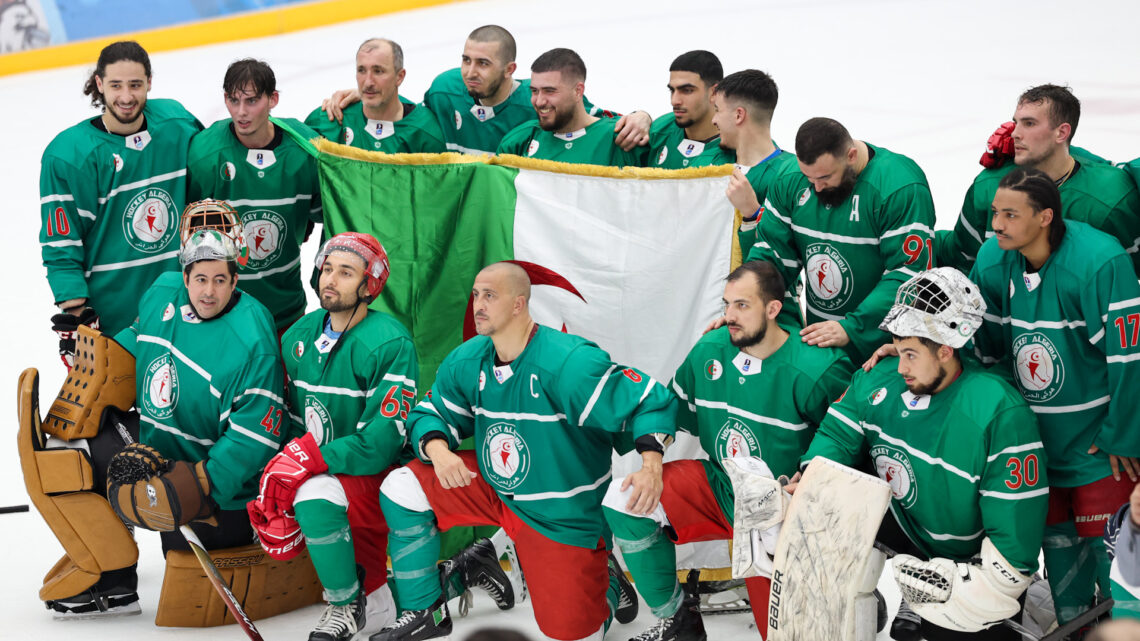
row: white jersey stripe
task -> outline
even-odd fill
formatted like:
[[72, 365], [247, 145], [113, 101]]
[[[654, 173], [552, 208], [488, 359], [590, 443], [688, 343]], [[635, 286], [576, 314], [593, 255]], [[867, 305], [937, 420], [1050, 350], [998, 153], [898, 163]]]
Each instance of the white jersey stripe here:
[[842, 316], [832, 315], [817, 309], [810, 305], [810, 303], [804, 303], [808, 311], [815, 315], [825, 319], [825, 320], [842, 321], [846, 317]]
[[607, 472], [605, 475], [592, 484], [579, 486], [567, 491], [559, 492], [546, 492], [527, 494], [514, 494], [514, 500], [519, 501], [531, 501], [562, 498], [568, 498], [596, 489], [611, 478], [613, 472]]
[[862, 427], [856, 422], [844, 415], [832, 405], [827, 409], [827, 414], [834, 416], [843, 423], [860, 434], [864, 434]]
[[892, 236], [905, 234], [914, 231], [922, 231], [931, 236], [933, 236], [934, 232], [928, 225], [921, 223], [914, 223], [884, 232], [881, 236], [881, 238], [887, 238]]
[[82, 240], [60, 240], [58, 241], [52, 241], [41, 243], [41, 246], [46, 247], [60, 247], [79, 246], [83, 246]]
[[648, 383], [643, 393], [639, 399], [638, 404], [640, 405], [645, 399], [649, 394], [652, 389], [653, 385], [657, 384], [657, 381], [653, 377], [649, 377]]
[[592, 393], [578, 421], [578, 426], [583, 426], [597, 401], [604, 387], [608, 381], [611, 374], [618, 365], [612, 364], [601, 378]]
[[862, 425], [866, 428], [878, 432], [880, 438], [889, 443], [905, 449], [910, 453], [929, 464], [940, 467], [972, 483], [976, 483], [980, 480], [980, 476], [971, 475], [938, 457], [934, 457], [910, 445], [903, 440], [889, 436], [883, 432], [882, 428], [873, 424], [863, 422]]
[[1039, 449], [1043, 449], [1043, 444], [1040, 440], [1036, 442], [1008, 447], [1001, 450], [987, 457], [987, 462], [991, 462], [1004, 455]]
[[92, 266], [84, 275], [88, 277], [94, 273], [134, 267], [151, 264], [167, 260], [178, 256], [178, 249], [158, 255], [136, 260], [96, 265]]
[[157, 429], [170, 433], [182, 439], [202, 445], [211, 446], [215, 444], [213, 440], [194, 437], [171, 426], [158, 422], [146, 415], [140, 415], [140, 420], [151, 425]]
[[1100, 330], [1089, 339], [1090, 344], [1094, 345], [1100, 341], [1105, 334], [1105, 328], [1103, 325]]
[[984, 244], [984, 240], [979, 234], [977, 230], [972, 226], [964, 215], [964, 211], [960, 211], [959, 219], [958, 220], [966, 230], [968, 234], [974, 238], [979, 244]]
[[131, 183], [124, 184], [111, 190], [107, 195], [98, 199], [99, 204], [105, 204], [109, 199], [122, 192], [154, 184], [181, 177], [186, 175], [186, 169], [184, 168], [176, 171], [158, 175], [145, 179]]
[[279, 444], [231, 421], [230, 422], [230, 427], [235, 431], [245, 436], [274, 450], [278, 449]]
[[70, 194], [51, 194], [40, 198], [40, 204], [45, 204], [51, 202], [74, 202], [74, 196]]
[[979, 494], [984, 497], [988, 497], [1006, 500], [1020, 500], [1049, 494], [1049, 488], [1045, 487], [1031, 491], [1019, 493], [984, 490], [980, 490]]
[[1140, 305], [1140, 298], [1134, 298], [1118, 302], [1110, 303], [1108, 309], [1110, 311], [1114, 311]]
[[320, 393], [341, 395], [345, 396], [363, 398], [370, 398], [375, 391], [375, 387], [369, 390], [357, 390], [341, 387], [328, 386], [311, 384], [302, 380], [293, 380], [293, 384], [300, 388], [313, 393]]
[[984, 320], [1002, 324], [1010, 324], [1015, 327], [1026, 329], [1073, 329], [1088, 326], [1084, 320], [1076, 321], [1062, 320], [1056, 321], [1048, 320], [1026, 321], [1009, 317], [1010, 316], [1001, 317], [988, 314], [983, 314]]
[[447, 409], [457, 414], [459, 414], [468, 418], [473, 418], [472, 413], [466, 409], [450, 401], [440, 394], [439, 393], [439, 398], [444, 404]]
[[222, 394], [212, 385], [212, 377], [209, 372], [185, 355], [182, 351], [175, 347], [167, 340], [163, 338], [151, 335], [139, 334], [137, 338], [138, 341], [160, 345], [169, 349], [172, 354], [198, 374], [208, 383], [211, 394], [220, 399]]
[[259, 395], [267, 397], [278, 402], [279, 403], [284, 404], [284, 400], [282, 397], [267, 390], [258, 388], [250, 388], [244, 393], [234, 398], [235, 401], [244, 396], [251, 395]]
[[1107, 395], [1082, 404], [1063, 406], [1040, 406], [1031, 404], [1030, 408], [1034, 413], [1043, 414], [1058, 414], [1079, 412], [1106, 404], [1110, 402], [1111, 396]]
[[732, 406], [720, 401], [711, 401], [698, 398], [694, 398], [695, 404], [700, 407], [723, 410], [730, 414], [751, 420], [760, 423], [770, 425], [784, 429], [794, 431], [802, 431], [810, 426], [806, 423], [792, 423], [750, 412], [743, 409]]
[[566, 420], [566, 416], [560, 413], [551, 415], [546, 415], [531, 413], [498, 412], [485, 409], [478, 406], [474, 408], [474, 414], [496, 419], [504, 419], [522, 421], [526, 420], [540, 422], [557, 422]]
[[255, 207], [265, 207], [294, 204], [301, 200], [312, 200], [312, 194], [298, 194], [293, 197], [257, 200], [253, 199], [239, 199], [228, 201], [232, 207], [246, 206]]
[[791, 219], [785, 216], [766, 198], [763, 204], [766, 213], [772, 213], [780, 220], [786, 224], [791, 225]]
[[938, 533], [933, 532], [923, 527], [924, 532], [932, 539], [942, 541], [952, 540], [961, 541], [971, 541], [984, 535], [984, 530], [980, 530], [972, 534], [963, 536], [961, 535], [957, 535]]
[[1130, 355], [1116, 355], [1110, 356], [1106, 358], [1106, 362], [1111, 363], [1118, 363], [1129, 362], [1137, 360], [1140, 360], [1140, 354], [1132, 354]]
[[96, 215], [89, 211], [83, 209], [77, 208], [77, 213], [82, 217], [87, 218], [91, 220], [96, 220]]
[[815, 238], [849, 244], [862, 245], [877, 245], [881, 242], [879, 238], [872, 238], [856, 237], [817, 231], [803, 226], [792, 224], [790, 226], [793, 231]]
[[387, 373], [383, 376], [382, 380], [402, 383], [414, 390], [416, 387], [415, 381], [399, 374], [391, 373]]

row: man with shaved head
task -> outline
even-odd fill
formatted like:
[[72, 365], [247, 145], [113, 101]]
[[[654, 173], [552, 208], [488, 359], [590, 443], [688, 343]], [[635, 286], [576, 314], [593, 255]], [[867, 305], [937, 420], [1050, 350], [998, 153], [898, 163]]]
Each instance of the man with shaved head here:
[[356, 83], [361, 101], [344, 108], [342, 122], [331, 121], [320, 107], [311, 112], [305, 122], [324, 137], [335, 142], [363, 149], [388, 153], [440, 153], [446, 150], [442, 131], [428, 108], [401, 100], [398, 92], [406, 74], [403, 51], [400, 45], [391, 40], [380, 38], [370, 38], [360, 45], [356, 54]]
[[[407, 430], [417, 460], [391, 473], [381, 487], [381, 505], [391, 531], [389, 542], [397, 593], [404, 615], [389, 629], [372, 638], [377, 641], [400, 641], [438, 638], [450, 635], [452, 627], [435, 566], [440, 550], [438, 531], [460, 525], [501, 525], [514, 542], [533, 603], [538, 626], [550, 639], [601, 639], [618, 602], [616, 579], [606, 570], [610, 534], [600, 510], [609, 477], [614, 433], [628, 431], [643, 459], [642, 469], [628, 477], [629, 509], [644, 513], [656, 508], [662, 489], [662, 455], [674, 432], [676, 402], [664, 387], [645, 373], [613, 363], [606, 352], [587, 340], [536, 324], [529, 314], [530, 280], [519, 265], [505, 261], [486, 267], [476, 277], [472, 292], [476, 336], [451, 352], [441, 365], [429, 394], [408, 415]], [[475, 450], [454, 452], [462, 439], [474, 436]]]

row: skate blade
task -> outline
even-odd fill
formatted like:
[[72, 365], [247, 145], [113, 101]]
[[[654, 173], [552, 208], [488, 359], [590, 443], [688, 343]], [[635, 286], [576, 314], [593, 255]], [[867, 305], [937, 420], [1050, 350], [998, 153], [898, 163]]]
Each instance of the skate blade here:
[[58, 621], [72, 621], [132, 616], [141, 614], [141, 608], [138, 602], [134, 602], [125, 605], [113, 607], [105, 611], [97, 611], [80, 613], [76, 613], [52, 611], [52, 619]]

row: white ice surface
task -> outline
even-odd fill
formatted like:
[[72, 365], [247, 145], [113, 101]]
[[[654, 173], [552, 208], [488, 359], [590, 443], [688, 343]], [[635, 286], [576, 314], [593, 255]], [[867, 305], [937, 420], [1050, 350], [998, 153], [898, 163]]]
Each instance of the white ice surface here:
[[[378, 17], [271, 38], [242, 41], [154, 55], [153, 97], [175, 97], [207, 124], [226, 115], [219, 86], [227, 63], [247, 55], [267, 60], [276, 70], [281, 99], [275, 114], [303, 118], [333, 89], [352, 85], [354, 48], [368, 36], [387, 36], [403, 44], [408, 74], [401, 93], [418, 99], [436, 73], [457, 65], [465, 34], [478, 25], [498, 22], [516, 34], [522, 78], [536, 54], [559, 45], [576, 49], [590, 69], [586, 92], [597, 104], [621, 110], [645, 109], [656, 115], [668, 111], [667, 67], [677, 54], [697, 47], [717, 52], [728, 72], [751, 66], [771, 72], [782, 92], [773, 127], [776, 141], [791, 148], [797, 126], [808, 117], [826, 114], [843, 122], [855, 136], [913, 157], [930, 178], [941, 229], [951, 227], [989, 132], [1012, 115], [1016, 96], [1029, 86], [1045, 82], [1069, 83], [1084, 105], [1076, 143], [1115, 161], [1140, 157], [1140, 84], [1134, 66], [1140, 55], [1140, 4], [1126, 1], [1032, 2], [881, 0], [749, 0], [697, 2], [629, 0], [569, 8], [569, 4], [518, 0], [487, 0]], [[0, 289], [0, 335], [7, 337], [0, 367], [0, 412], [10, 427], [0, 445], [0, 505], [27, 503], [14, 444], [14, 385], [23, 367], [39, 367], [45, 396], [53, 394], [64, 377], [47, 319], [54, 311], [38, 253], [38, 159], [51, 138], [65, 127], [95, 114], [80, 93], [89, 65], [0, 78], [0, 188], [11, 225], [0, 238], [2, 272], [15, 280]], [[36, 512], [0, 516], [0, 639], [242, 639], [237, 627], [192, 630], [156, 629], [152, 623], [162, 572], [157, 536], [142, 533], [140, 579], [143, 616], [84, 624], [52, 622], [36, 596], [43, 575], [60, 556], [61, 548]], [[458, 623], [457, 640], [481, 624], [506, 625], [538, 635], [528, 604], [502, 615], [480, 594], [471, 617]], [[267, 639], [304, 639], [320, 612], [316, 606], [258, 624]], [[711, 639], [752, 638], [746, 615], [707, 618]], [[645, 609], [636, 624], [615, 627], [607, 637], [622, 640], [642, 629], [651, 619]]]

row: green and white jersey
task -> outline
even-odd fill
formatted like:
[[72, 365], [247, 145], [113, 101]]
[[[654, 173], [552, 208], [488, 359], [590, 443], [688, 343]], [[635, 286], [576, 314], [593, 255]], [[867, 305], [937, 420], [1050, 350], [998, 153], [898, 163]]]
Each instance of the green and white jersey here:
[[648, 167], [667, 169], [680, 169], [713, 165], [732, 164], [736, 161], [735, 151], [720, 149], [720, 134], [706, 141], [692, 140], [686, 137], [686, 130], [676, 124], [675, 116], [670, 112], [654, 120], [650, 132]]
[[240, 142], [233, 131], [231, 119], [220, 120], [195, 137], [189, 151], [189, 201], [211, 198], [226, 200], [240, 214], [249, 251], [248, 265], [239, 268], [239, 286], [267, 306], [273, 314], [279, 332], [304, 314], [306, 300], [301, 277], [300, 248], [310, 223], [322, 222], [322, 213], [316, 161], [287, 131], [286, 127], [305, 140], [318, 136], [310, 128], [296, 120], [271, 118], [276, 132], [274, 139], [266, 149], [249, 149]]
[[[889, 334], [877, 328], [892, 304], [899, 284], [933, 265], [932, 241], [935, 218], [932, 198], [924, 172], [910, 158], [867, 144], [871, 157], [859, 175], [853, 191], [844, 202], [832, 208], [822, 204], [808, 180], [800, 173], [789, 172], [777, 178], [769, 188], [757, 238], [746, 260], [767, 260], [777, 266], [792, 289], [802, 268], [804, 272], [807, 324], [828, 320], [838, 321], [851, 340], [845, 349], [854, 362], [862, 363], [878, 346], [890, 341]], [[785, 304], [781, 322], [790, 326], [798, 321], [798, 306]]]
[[508, 133], [503, 139], [497, 151], [498, 154], [507, 154], [577, 164], [588, 164], [618, 167], [631, 166], [642, 166], [647, 152], [645, 147], [636, 147], [628, 153], [615, 144], [615, 128], [618, 118], [608, 117], [599, 119], [584, 128], [563, 134], [546, 131], [541, 128], [537, 119], [523, 124]]
[[[1078, 221], [1067, 221], [1065, 238], [1037, 273], [1028, 273], [1025, 258], [1017, 251], [1002, 251], [994, 237], [984, 243], [970, 277], [979, 287], [988, 307], [984, 323], [974, 336], [977, 354], [986, 365], [998, 364], [1003, 375], [1011, 377], [1036, 414], [1049, 457], [1051, 484], [1060, 487], [1074, 487], [1097, 481], [1112, 474], [1107, 454], [1140, 457], [1140, 396], [1134, 388], [1140, 377], [1140, 288], [1128, 257], [1112, 237]], [[1086, 454], [1092, 444], [1101, 450], [1094, 455]]]
[[979, 553], [983, 537], [988, 537], [1007, 560], [1026, 574], [1036, 570], [1047, 510], [1050, 475], [1034, 415], [1016, 390], [972, 361], [963, 361], [963, 372], [947, 388], [935, 395], [914, 395], [897, 372], [897, 359], [888, 357], [869, 372], [857, 370], [844, 397], [830, 407], [803, 459], [805, 463], [818, 455], [853, 467], [868, 457], [878, 476], [890, 485], [892, 496], [890, 510], [910, 540], [927, 556], [966, 561]]
[[733, 522], [734, 493], [722, 461], [727, 458], [760, 456], [775, 475], [793, 475], [830, 403], [840, 396], [849, 383], [853, 366], [841, 349], [810, 346], [792, 336], [767, 359], [760, 360], [732, 346], [728, 329], [722, 327], [703, 336], [688, 354], [674, 376], [671, 387], [679, 399], [677, 427], [697, 436], [709, 458], [704, 464], [709, 483], [728, 522]]
[[[761, 206], [761, 216], [752, 221], [743, 221], [738, 231], [738, 237], [741, 249], [746, 254], [759, 240], [759, 228], [760, 218], [764, 215], [763, 207], [769, 191], [776, 180], [785, 175], [801, 175], [794, 153], [777, 148], [774, 153], [753, 166], [736, 165], [745, 175], [752, 187]], [[785, 306], [794, 305], [793, 309], [798, 309], [798, 302], [793, 298], [784, 300]], [[740, 212], [745, 217], [751, 216], [754, 212]]]
[[409, 414], [410, 439], [418, 457], [424, 458], [419, 441], [430, 432], [442, 432], [454, 450], [464, 438], [473, 436], [481, 474], [512, 512], [545, 536], [560, 543], [592, 549], [609, 533], [600, 508], [611, 475], [611, 456], [615, 434], [626, 432], [635, 438], [654, 433], [671, 435], [675, 433], [676, 402], [671, 392], [647, 374], [612, 363], [607, 353], [585, 339], [540, 326], [520, 355], [508, 365], [495, 366], [495, 346], [488, 337], [474, 337], [452, 351], [441, 364], [431, 391]]
[[84, 297], [100, 315], [102, 328], [111, 335], [128, 326], [138, 313], [138, 300], [160, 273], [178, 269], [180, 215], [185, 206], [187, 153], [192, 136], [203, 128], [196, 118], [175, 100], [151, 99], [144, 106], [145, 129], [129, 136], [113, 135], [96, 126], [97, 119], [85, 120], [57, 135], [42, 154], [40, 182], [41, 226], [39, 236], [42, 258], [55, 303]]
[[366, 118], [362, 103], [357, 102], [343, 110], [343, 122], [329, 121], [324, 111], [318, 106], [307, 118], [305, 123], [320, 135], [334, 142], [362, 149], [387, 153], [442, 153], [446, 151], [441, 130], [432, 113], [422, 106], [403, 102], [404, 116], [396, 122]]
[[328, 313], [321, 309], [309, 313], [287, 330], [281, 340], [293, 437], [311, 432], [332, 474], [368, 475], [377, 474], [398, 461], [405, 442], [405, 419], [416, 398], [416, 382], [419, 372], [414, 345], [407, 330], [389, 314], [370, 310], [363, 320], [333, 341], [323, 332]]
[[135, 323], [114, 336], [136, 359], [137, 408], [140, 416], [140, 441], [157, 449], [168, 459], [195, 462], [204, 460], [213, 486], [211, 497], [225, 510], [243, 509], [257, 494], [261, 469], [279, 449], [289, 425], [284, 410], [282, 370], [276, 332], [269, 311], [254, 298], [237, 290], [238, 302], [220, 316], [204, 321], [196, 317], [180, 272], [168, 272], [160, 276], [142, 298]]
[[[1071, 176], [1059, 186], [1062, 202], [1062, 211], [1064, 219], [1084, 222], [1114, 237], [1130, 255], [1135, 274], [1140, 272], [1140, 193], [1124, 171], [1107, 163], [1080, 160]], [[977, 254], [984, 241], [992, 236], [992, 204], [1000, 180], [1017, 167], [1011, 161], [999, 168], [983, 170], [975, 179], [966, 194], [959, 217], [952, 231], [939, 231], [937, 246], [937, 264], [945, 266], [954, 266], [967, 274], [972, 267]]]

